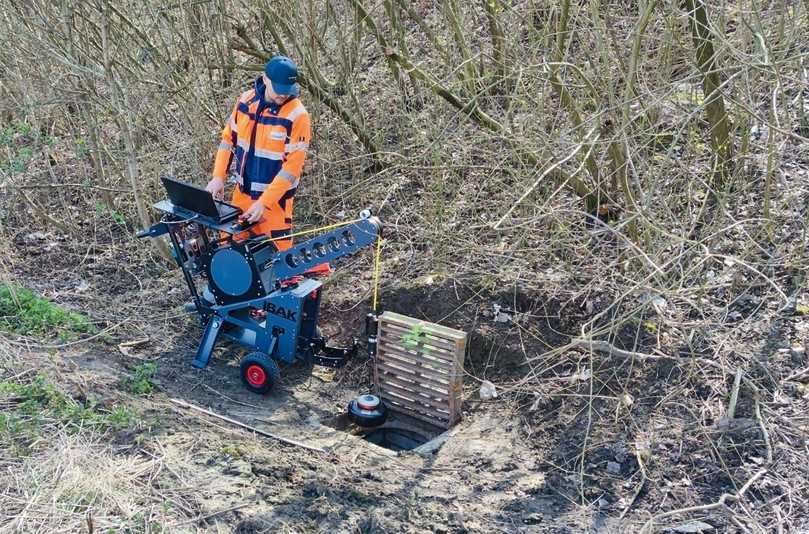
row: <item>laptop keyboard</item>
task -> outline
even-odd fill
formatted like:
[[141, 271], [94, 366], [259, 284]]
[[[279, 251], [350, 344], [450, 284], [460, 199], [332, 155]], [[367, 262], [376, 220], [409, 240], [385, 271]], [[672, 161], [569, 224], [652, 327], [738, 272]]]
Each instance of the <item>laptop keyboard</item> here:
[[239, 209], [234, 206], [228, 204], [224, 202], [216, 200], [215, 203], [220, 219], [228, 217], [239, 211]]

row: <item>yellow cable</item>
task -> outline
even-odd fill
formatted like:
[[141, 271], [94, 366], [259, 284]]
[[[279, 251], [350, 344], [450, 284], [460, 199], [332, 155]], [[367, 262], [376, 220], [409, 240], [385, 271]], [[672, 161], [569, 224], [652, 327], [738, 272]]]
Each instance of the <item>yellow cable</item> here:
[[374, 276], [373, 305], [372, 309], [375, 314], [378, 310], [377, 306], [378, 304], [379, 282], [381, 266], [381, 256], [382, 238], [380, 234], [377, 240], [377, 244], [375, 257]]
[[307, 230], [287, 235], [274, 238], [269, 238], [261, 242], [271, 242], [281, 240], [291, 239], [297, 237], [325, 231], [337, 228], [358, 222], [363, 219], [356, 219], [350, 221], [332, 224], [324, 227]]

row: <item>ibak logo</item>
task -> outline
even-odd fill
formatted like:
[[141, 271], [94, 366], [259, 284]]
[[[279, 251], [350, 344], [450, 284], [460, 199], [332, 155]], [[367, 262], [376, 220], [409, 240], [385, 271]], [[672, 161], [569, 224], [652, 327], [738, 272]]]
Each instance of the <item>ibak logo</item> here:
[[296, 321], [296, 312], [291, 310], [287, 310], [283, 307], [277, 307], [271, 303], [267, 303], [267, 311], [270, 313], [291, 321]]

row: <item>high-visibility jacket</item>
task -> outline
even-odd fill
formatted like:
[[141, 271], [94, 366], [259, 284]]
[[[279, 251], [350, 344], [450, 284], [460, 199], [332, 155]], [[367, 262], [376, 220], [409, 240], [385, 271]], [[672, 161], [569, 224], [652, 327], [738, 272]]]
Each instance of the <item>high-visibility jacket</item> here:
[[292, 97], [280, 105], [264, 100], [265, 88], [263, 78], [258, 76], [254, 88], [241, 94], [223, 131], [212, 174], [224, 180], [232, 167], [237, 177], [238, 189], [234, 192], [233, 203], [245, 210], [256, 200], [260, 200], [266, 209], [258, 230], [263, 233], [283, 235], [290, 231], [292, 219], [293, 199], [299, 184], [311, 136], [310, 120], [309, 115], [299, 98]]

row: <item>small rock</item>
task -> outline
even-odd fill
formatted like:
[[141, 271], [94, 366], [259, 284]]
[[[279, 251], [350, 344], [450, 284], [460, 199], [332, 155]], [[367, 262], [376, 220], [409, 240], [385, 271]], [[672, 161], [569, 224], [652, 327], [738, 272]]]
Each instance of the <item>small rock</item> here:
[[586, 368], [574, 374], [570, 377], [570, 381], [572, 382], [583, 381], [581, 382], [590, 380], [592, 376], [592, 371], [588, 368]]
[[534, 525], [538, 524], [542, 522], [542, 515], [538, 513], [533, 513], [523, 516], [522, 520], [524, 524], [530, 525]]
[[48, 234], [41, 232], [34, 232], [24, 236], [23, 241], [30, 244], [45, 240]]
[[497, 391], [495, 385], [488, 380], [484, 380], [481, 384], [479, 392], [479, 395], [482, 400], [489, 400], [497, 397]]
[[608, 461], [607, 464], [606, 468], [609, 473], [614, 474], [620, 474], [621, 468], [621, 464], [620, 464], [616, 462]]
[[666, 309], [667, 305], [667, 300], [661, 296], [657, 296], [650, 301], [652, 305], [658, 313], [662, 313]]
[[704, 532], [709, 532], [714, 530], [714, 527], [711, 525], [701, 521], [690, 521], [677, 526], [672, 529], [674, 532], [688, 534], [696, 534]]
[[504, 312], [499, 304], [493, 304], [494, 313], [493, 320], [499, 323], [506, 323], [511, 322], [512, 318], [510, 314]]
[[805, 354], [806, 350], [804, 346], [797, 345], [799, 346], [794, 346], [789, 349], [790, 353], [790, 355], [794, 358], [802, 358]]

